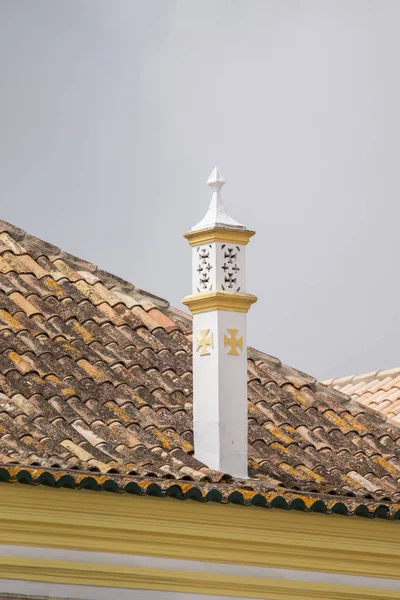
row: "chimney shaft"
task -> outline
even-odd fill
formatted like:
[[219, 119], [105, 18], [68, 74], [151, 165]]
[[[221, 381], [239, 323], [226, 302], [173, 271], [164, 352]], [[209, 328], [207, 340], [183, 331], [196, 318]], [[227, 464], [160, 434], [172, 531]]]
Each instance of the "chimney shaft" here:
[[246, 478], [248, 465], [247, 362], [246, 314], [251, 304], [258, 300], [255, 296], [246, 293], [245, 268], [245, 247], [254, 232], [248, 230], [228, 215], [222, 200], [221, 189], [225, 182], [216, 167], [207, 182], [213, 190], [210, 206], [205, 217], [185, 236], [192, 247], [192, 295], [184, 298], [183, 303], [193, 312], [193, 374], [194, 396], [193, 401], [195, 457], [212, 469], [229, 473], [234, 476]]

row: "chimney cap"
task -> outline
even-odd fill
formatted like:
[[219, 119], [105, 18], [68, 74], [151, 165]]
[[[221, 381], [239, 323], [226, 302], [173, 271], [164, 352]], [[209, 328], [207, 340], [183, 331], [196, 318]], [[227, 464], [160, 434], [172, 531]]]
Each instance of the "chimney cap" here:
[[225, 181], [217, 167], [215, 167], [209, 177], [207, 183], [213, 191], [211, 201], [207, 213], [201, 221], [192, 228], [193, 231], [218, 227], [236, 228], [245, 229], [245, 227], [228, 215], [222, 199], [221, 189], [225, 183]]

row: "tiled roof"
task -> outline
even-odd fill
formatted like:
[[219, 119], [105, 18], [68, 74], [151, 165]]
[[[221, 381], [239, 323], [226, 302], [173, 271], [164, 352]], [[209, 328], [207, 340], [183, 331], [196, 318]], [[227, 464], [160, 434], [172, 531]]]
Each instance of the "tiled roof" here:
[[213, 472], [194, 458], [192, 424], [191, 317], [160, 299], [0, 220], [0, 480], [6, 480], [174, 496], [342, 512], [380, 513], [400, 516], [400, 429], [390, 427], [378, 416], [371, 415], [337, 391], [263, 353], [249, 348], [248, 372], [249, 448], [249, 480], [234, 480], [228, 473]]
[[393, 368], [395, 369], [375, 371], [363, 374], [328, 380], [324, 383], [344, 393], [349, 396], [356, 402], [374, 412], [377, 411], [386, 418], [388, 422], [396, 426], [400, 426], [400, 368]]

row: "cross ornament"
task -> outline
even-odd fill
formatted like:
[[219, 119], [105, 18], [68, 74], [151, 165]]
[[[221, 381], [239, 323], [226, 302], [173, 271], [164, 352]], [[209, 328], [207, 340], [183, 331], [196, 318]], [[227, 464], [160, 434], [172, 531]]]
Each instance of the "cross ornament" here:
[[208, 258], [209, 258], [209, 253], [206, 248], [202, 248], [200, 252], [199, 260], [200, 259], [202, 263], [202, 264], [206, 263]]
[[227, 252], [224, 253], [224, 258], [227, 259], [228, 259], [228, 263], [233, 264], [236, 259], [237, 254], [235, 253], [233, 248], [229, 248], [228, 247]]
[[199, 331], [201, 338], [196, 337], [196, 349], [197, 353], [201, 348], [200, 356], [205, 356], [211, 354], [207, 347], [213, 348], [213, 335], [210, 331], [210, 329], [204, 329]]
[[229, 288], [232, 288], [234, 283], [235, 285], [237, 280], [237, 278], [231, 273], [227, 273], [229, 274], [225, 276], [225, 283], [227, 283]]
[[231, 347], [227, 354], [234, 355], [239, 355], [237, 348], [243, 351], [243, 336], [237, 339], [236, 340], [236, 335], [239, 331], [236, 329], [228, 329], [230, 336], [224, 335], [224, 348]]
[[200, 283], [203, 288], [206, 288], [209, 282], [210, 276], [206, 274], [201, 274], [199, 279]]

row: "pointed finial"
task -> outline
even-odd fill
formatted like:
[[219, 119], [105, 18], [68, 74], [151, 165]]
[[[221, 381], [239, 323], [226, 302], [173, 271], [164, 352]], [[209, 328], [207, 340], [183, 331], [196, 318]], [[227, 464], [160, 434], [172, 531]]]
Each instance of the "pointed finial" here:
[[226, 182], [220, 173], [217, 167], [215, 167], [212, 172], [207, 181], [213, 192], [209, 208], [204, 218], [196, 225], [192, 229], [192, 231], [207, 228], [211, 228], [217, 226], [227, 227], [244, 228], [244, 226], [236, 221], [228, 215], [222, 200], [221, 189]]
[[207, 181], [207, 183], [211, 188], [213, 190], [220, 190], [225, 183], [226, 183], [224, 179], [220, 173], [217, 167], [214, 167], [214, 168]]

